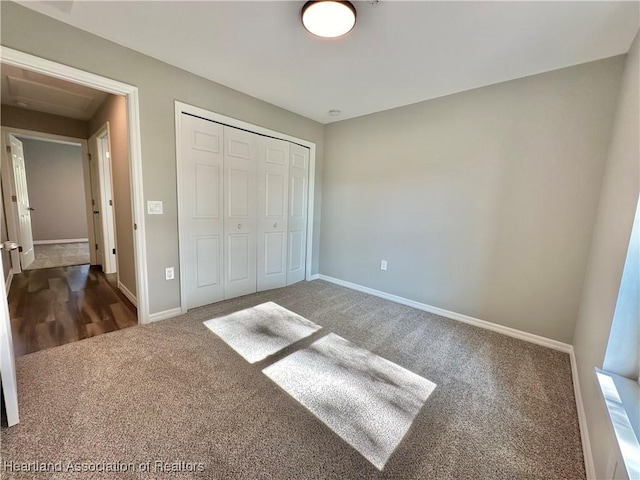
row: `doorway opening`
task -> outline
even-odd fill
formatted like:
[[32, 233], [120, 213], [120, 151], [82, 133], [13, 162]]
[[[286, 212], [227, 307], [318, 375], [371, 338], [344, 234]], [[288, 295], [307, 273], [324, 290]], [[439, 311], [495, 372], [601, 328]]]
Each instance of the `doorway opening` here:
[[[116, 261], [116, 288], [124, 281], [133, 287], [127, 292], [135, 296], [137, 310], [131, 316], [133, 324], [148, 322], [148, 291], [143, 197], [138, 95], [136, 87], [4, 47], [0, 47], [0, 55], [4, 73], [7, 66], [22, 69], [27, 75], [15, 83], [15, 88], [7, 89], [3, 78], [2, 93], [9, 91], [14, 95], [31, 94], [36, 96], [33, 104], [19, 100], [12, 106], [31, 111], [37, 103], [41, 113], [61, 119], [66, 118], [43, 110], [54, 98], [66, 97], [68, 107], [74, 110], [86, 108], [87, 96], [81, 93], [65, 91], [60, 84], [87, 87], [119, 99], [123, 107], [125, 121], [117, 129], [110, 121], [110, 163], [115, 164], [114, 130], [128, 141], [122, 151], [126, 151], [128, 179], [125, 184], [114, 172], [112, 187], [115, 193], [113, 205], [117, 208], [118, 185], [129, 195], [128, 214], [123, 215], [123, 223], [129, 227], [129, 250], [127, 259]], [[14, 236], [17, 230], [7, 215], [0, 215], [0, 225], [4, 225], [0, 259], [6, 282], [0, 282], [0, 362], [3, 383], [2, 394], [4, 398], [8, 426], [19, 423], [14, 347], [15, 326], [10, 321], [20, 313], [25, 318], [36, 319], [38, 333], [45, 332], [56, 342], [73, 330], [63, 328], [68, 319], [65, 313], [40, 301], [53, 298], [62, 303], [68, 298], [71, 303], [82, 300], [84, 307], [82, 318], [92, 324], [96, 320], [104, 322], [105, 313], [117, 324], [127, 307], [116, 302], [106, 306], [100, 303], [110, 293], [115, 294], [108, 281], [95, 274], [104, 275], [100, 268], [90, 264], [22, 271], [18, 248], [20, 244]], [[30, 311], [21, 313], [13, 308], [10, 316], [6, 294], [7, 287], [15, 291], [27, 277], [33, 277], [21, 291], [40, 294], [37, 301], [21, 302]], [[1, 174], [11, 173], [6, 167], [12, 159], [11, 145], [3, 145]], [[90, 262], [95, 260], [93, 224], [92, 220], [87, 222], [89, 231]], [[74, 122], [67, 119], [53, 122], [53, 128], [73, 126]], [[120, 228], [118, 215], [116, 213], [113, 230], [118, 237], [127, 227]], [[42, 86], [34, 79], [39, 76], [50, 77], [48, 85]], [[130, 266], [130, 277], [123, 279], [121, 268], [123, 264]], [[88, 337], [101, 332], [90, 326], [85, 328]], [[10, 205], [0, 201], [5, 213], [13, 210], [13, 200]], [[95, 132], [85, 132], [74, 137], [86, 140]], [[57, 268], [66, 269], [63, 276], [51, 274]], [[26, 125], [13, 126], [17, 129], [40, 130]], [[2, 141], [6, 142], [10, 132], [3, 128]], [[19, 278], [12, 272], [14, 268], [25, 275]], [[116, 253], [121, 248], [116, 237]], [[3, 108], [1, 113], [4, 118], [7, 109]], [[13, 306], [20, 301], [11, 299]], [[121, 296], [128, 298], [125, 291]], [[87, 289], [93, 283], [94, 289]]]
[[29, 270], [87, 264], [91, 263], [88, 222], [92, 216], [88, 210], [91, 191], [87, 189], [88, 166], [83, 154], [86, 149], [86, 139], [60, 138], [56, 139], [43, 137], [35, 133], [24, 133], [12, 129], [5, 133], [5, 142], [11, 150], [11, 157], [3, 170], [2, 180], [3, 184], [4, 203], [7, 207], [7, 223], [9, 236], [18, 239], [20, 247], [11, 260], [11, 273], [15, 275], [24, 270]]
[[[1, 213], [8, 221], [7, 237], [19, 239], [20, 248], [7, 263], [9, 267], [7, 289], [13, 335], [14, 351], [17, 356], [68, 343], [137, 324], [135, 304], [129, 299], [130, 291], [125, 294], [120, 290], [115, 260], [107, 265], [108, 256], [98, 254], [110, 251], [115, 258], [115, 235], [108, 244], [102, 233], [115, 232], [115, 215], [110, 163], [104, 161], [109, 158], [108, 128], [102, 128], [90, 138], [98, 148], [93, 158], [87, 153], [88, 139], [52, 138], [46, 134], [3, 127], [3, 139], [11, 148], [4, 160], [2, 176], [5, 209]], [[12, 116], [5, 116], [3, 123], [12, 123]], [[111, 206], [101, 216], [102, 204]], [[109, 230], [100, 226], [103, 219]]]

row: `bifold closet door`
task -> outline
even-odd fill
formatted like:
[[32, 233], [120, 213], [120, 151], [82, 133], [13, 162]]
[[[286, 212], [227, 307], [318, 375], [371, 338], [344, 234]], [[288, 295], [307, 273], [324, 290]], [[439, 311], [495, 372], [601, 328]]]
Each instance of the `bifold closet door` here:
[[288, 243], [287, 266], [286, 285], [290, 285], [304, 280], [306, 275], [306, 266], [307, 224], [308, 216], [307, 212], [309, 167], [310, 152], [308, 148], [292, 143], [290, 149], [289, 187], [288, 191], [289, 201], [288, 236]]
[[285, 141], [266, 137], [260, 137], [259, 142], [258, 167], [258, 230], [257, 253], [257, 292], [286, 286], [287, 280], [288, 190], [290, 143]]
[[223, 127], [219, 124], [182, 114], [181, 121], [181, 153], [183, 165], [181, 172], [181, 214], [185, 269], [185, 286], [187, 309], [219, 301], [224, 299], [223, 280], [223, 194]]
[[224, 282], [224, 297], [228, 299], [256, 292], [257, 287], [256, 276], [257, 229], [258, 167], [258, 135], [230, 127], [224, 126]]

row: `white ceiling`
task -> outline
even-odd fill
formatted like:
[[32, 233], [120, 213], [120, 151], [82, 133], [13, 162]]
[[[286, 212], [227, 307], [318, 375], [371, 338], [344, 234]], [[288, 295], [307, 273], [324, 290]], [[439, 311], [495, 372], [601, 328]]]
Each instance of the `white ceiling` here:
[[[639, 27], [640, 2], [482, 2], [435, 2], [383, 0], [375, 6], [367, 2], [355, 2], [358, 18], [356, 28], [344, 38], [329, 40], [312, 37], [301, 26], [300, 12], [305, 1], [168, 1], [156, 2], [140, 1], [118, 2], [86, 1], [43, 2], [19, 1], [22, 5], [173, 65], [323, 123], [359, 116], [504, 81], [626, 53]], [[339, 109], [343, 113], [338, 117], [328, 116], [329, 109]]]
[[83, 86], [5, 64], [0, 64], [0, 78], [1, 104], [8, 105], [88, 121], [109, 94]]

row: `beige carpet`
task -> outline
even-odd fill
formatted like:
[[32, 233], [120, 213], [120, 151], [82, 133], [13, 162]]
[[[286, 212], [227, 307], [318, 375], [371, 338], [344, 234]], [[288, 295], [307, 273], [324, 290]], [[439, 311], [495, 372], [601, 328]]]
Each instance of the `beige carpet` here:
[[387, 461], [410, 427], [415, 417], [435, 388], [435, 384], [334, 334], [330, 333], [306, 348], [295, 352], [263, 370], [265, 374], [308, 409], [320, 420], [381, 471]]
[[35, 257], [35, 261], [25, 270], [32, 270], [86, 264], [90, 263], [89, 245], [88, 242], [79, 242], [77, 243], [62, 243], [34, 245]]
[[[343, 479], [582, 479], [585, 475], [568, 355], [320, 281], [252, 295], [195, 310], [188, 315], [146, 326], [138, 326], [17, 358], [21, 424], [3, 431], [1, 449], [4, 478], [74, 478]], [[381, 471], [269, 378], [261, 370], [325, 336], [330, 331], [438, 385]], [[250, 364], [204, 326], [201, 322], [272, 300], [324, 328], [262, 362]], [[7, 473], [7, 462], [72, 462], [95, 462], [119, 462], [134, 467], [117, 475], [77, 473]], [[171, 467], [182, 472], [162, 473]]]
[[251, 363], [263, 360], [269, 356], [275, 354], [284, 348], [310, 335], [320, 329], [321, 327], [294, 313], [272, 302], [262, 304], [227, 315], [206, 321], [204, 325], [217, 335], [244, 358]]

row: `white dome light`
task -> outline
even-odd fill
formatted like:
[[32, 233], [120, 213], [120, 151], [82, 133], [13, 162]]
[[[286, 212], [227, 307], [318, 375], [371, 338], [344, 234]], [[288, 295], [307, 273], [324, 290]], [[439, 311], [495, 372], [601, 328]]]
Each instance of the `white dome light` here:
[[321, 0], [317, 1], [308, 1], [304, 6], [302, 10], [302, 21], [305, 28], [311, 33], [317, 36], [327, 38], [333, 38], [341, 36], [352, 30], [356, 22], [356, 11], [353, 5], [347, 1]]

